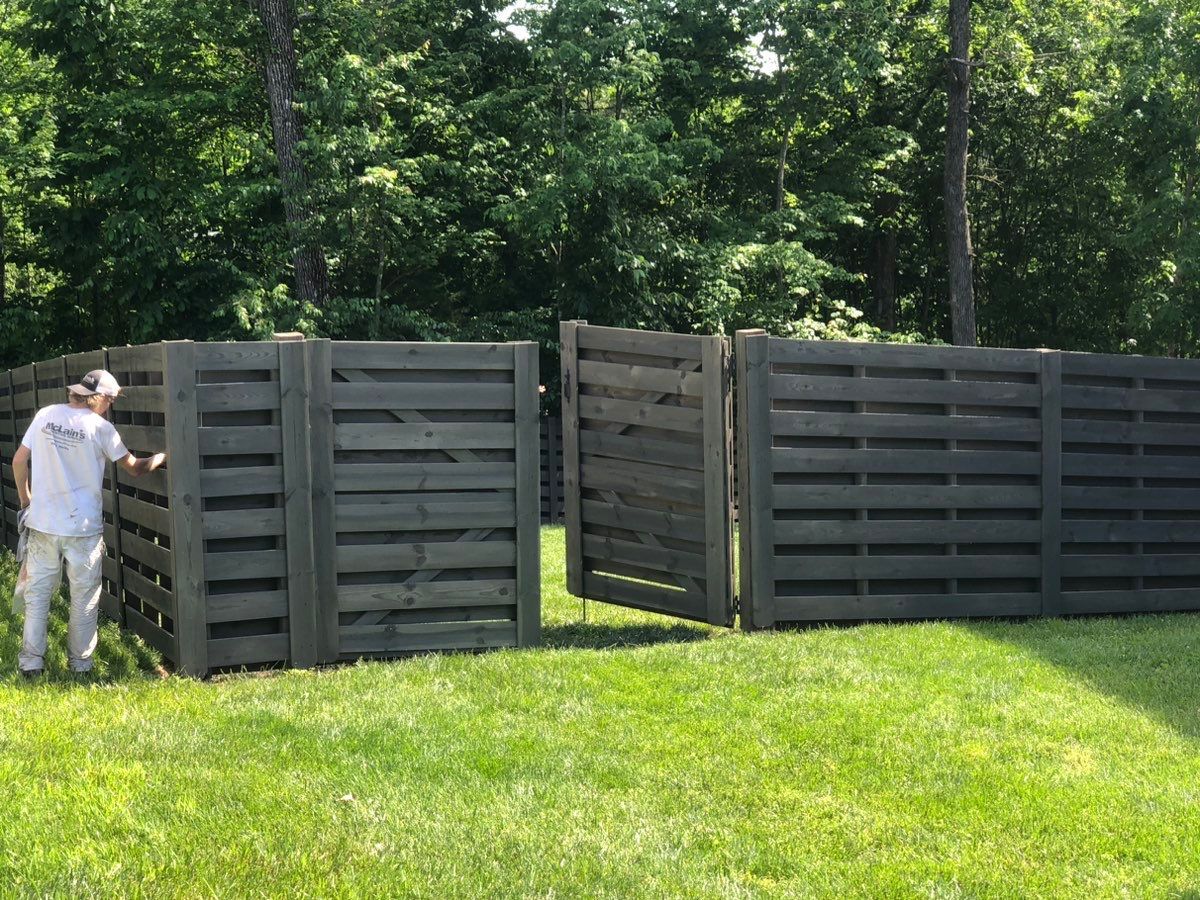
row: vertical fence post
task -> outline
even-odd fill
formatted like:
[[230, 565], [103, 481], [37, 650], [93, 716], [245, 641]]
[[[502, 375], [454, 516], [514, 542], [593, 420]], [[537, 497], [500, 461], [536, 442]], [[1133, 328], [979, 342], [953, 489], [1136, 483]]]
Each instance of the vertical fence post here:
[[[124, 584], [121, 544], [120, 494], [118, 476], [118, 463], [108, 461], [106, 465], [110, 487], [113, 528], [113, 545], [110, 549], [116, 562], [113, 586], [116, 603], [115, 617], [123, 628], [127, 623], [125, 609], [123, 582]], [[111, 372], [109, 351], [106, 347], [102, 352], [103, 368]], [[164, 393], [164, 407], [170, 406]]]
[[314, 557], [312, 479], [310, 460], [310, 440], [308, 359], [303, 334], [275, 334], [278, 347], [280, 394], [280, 422], [282, 441], [282, 455], [290, 659], [292, 665], [299, 668], [311, 668], [317, 664], [317, 596]]
[[336, 661], [340, 652], [336, 564], [336, 521], [334, 473], [334, 431], [332, 409], [332, 360], [330, 339], [306, 340], [306, 349], [308, 361], [312, 515], [312, 538], [315, 572], [317, 662], [330, 663]]
[[1059, 351], [1050, 350], [1041, 352], [1041, 446], [1042, 450], [1041, 471], [1042, 528], [1041, 543], [1041, 573], [1042, 615], [1057, 615], [1061, 613], [1061, 600], [1062, 436], [1062, 357]]
[[514, 356], [514, 395], [516, 493], [515, 491], [517, 562], [516, 570], [517, 590], [517, 642], [519, 647], [536, 646], [540, 640], [540, 454], [538, 345], [534, 342], [518, 342], [513, 344]]
[[191, 341], [162, 342], [168, 492], [171, 518], [172, 581], [175, 607], [174, 622], [177, 672], [202, 677], [208, 673], [207, 615], [198, 431], [195, 347]]
[[729, 448], [727, 443], [729, 430], [728, 349], [726, 338], [718, 336], [705, 337], [702, 347], [702, 444], [704, 471], [705, 530], [705, 568], [707, 603], [707, 620], [710, 624], [728, 626], [733, 622], [732, 543]]
[[739, 464], [740, 602], [742, 627], [747, 630], [770, 627], [775, 623], [773, 563], [774, 547], [773, 530], [771, 454], [769, 338], [763, 329], [739, 330], [736, 335]]
[[580, 476], [578, 393], [578, 327], [587, 323], [581, 320], [560, 322], [562, 421], [563, 447], [563, 481], [566, 558], [566, 577], [568, 593], [582, 597], [583, 590]]

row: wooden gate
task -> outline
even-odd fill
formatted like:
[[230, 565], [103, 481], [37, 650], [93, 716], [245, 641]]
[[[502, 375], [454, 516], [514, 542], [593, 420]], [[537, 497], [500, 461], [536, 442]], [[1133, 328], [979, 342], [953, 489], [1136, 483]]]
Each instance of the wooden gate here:
[[721, 337], [680, 335], [600, 327], [576, 321], [561, 323], [564, 488], [568, 590], [576, 596], [727, 626], [734, 616], [731, 510], [732, 480], [728, 341]]

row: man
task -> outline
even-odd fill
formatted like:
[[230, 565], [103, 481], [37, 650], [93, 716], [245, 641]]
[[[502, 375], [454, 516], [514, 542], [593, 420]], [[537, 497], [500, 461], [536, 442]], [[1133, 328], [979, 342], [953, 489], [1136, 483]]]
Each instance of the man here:
[[27, 509], [27, 585], [25, 591], [25, 619], [19, 666], [24, 677], [33, 678], [43, 673], [50, 600], [65, 558], [71, 597], [68, 642], [70, 666], [74, 673], [90, 672], [97, 639], [97, 625], [103, 557], [102, 483], [106, 459], [117, 463], [132, 475], [141, 476], [162, 466], [165, 454], [139, 459], [127, 450], [113, 424], [105, 418], [121, 391], [116, 379], [105, 370], [94, 370], [68, 389], [68, 403], [47, 406], [36, 413], [13, 459], [13, 470], [22, 509]]

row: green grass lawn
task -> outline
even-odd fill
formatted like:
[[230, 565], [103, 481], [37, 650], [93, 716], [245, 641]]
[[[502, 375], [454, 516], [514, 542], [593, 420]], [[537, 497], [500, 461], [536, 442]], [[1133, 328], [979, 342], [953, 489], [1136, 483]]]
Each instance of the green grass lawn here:
[[544, 530], [544, 650], [421, 657], [308, 672], [221, 678], [210, 683], [146, 677], [154, 655], [108, 628], [101, 647], [102, 679], [82, 686], [58, 678], [30, 686], [15, 679], [16, 626], [5, 610], [0, 629], [0, 896], [16, 895], [566, 897], [768, 896], [1200, 896], [1200, 616], [868, 626], [749, 636], [590, 603], [584, 625], [581, 603], [563, 590], [562, 529]]

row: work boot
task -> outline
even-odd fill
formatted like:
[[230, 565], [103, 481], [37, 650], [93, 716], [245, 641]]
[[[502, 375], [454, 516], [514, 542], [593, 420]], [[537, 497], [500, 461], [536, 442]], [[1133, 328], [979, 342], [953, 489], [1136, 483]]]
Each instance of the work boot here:
[[41, 677], [43, 674], [43, 669], [21, 669], [20, 674], [24, 680], [31, 681]]

